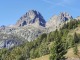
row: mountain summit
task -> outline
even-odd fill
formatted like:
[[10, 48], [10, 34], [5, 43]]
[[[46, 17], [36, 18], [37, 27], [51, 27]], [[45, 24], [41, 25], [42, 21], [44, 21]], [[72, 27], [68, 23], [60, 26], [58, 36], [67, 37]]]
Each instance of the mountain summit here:
[[46, 22], [43, 17], [38, 11], [34, 10], [30, 10], [20, 18], [16, 24], [16, 26], [19, 26], [17, 27], [21, 26], [30, 25], [41, 26], [45, 27], [45, 24]]
[[[16, 42], [16, 41], [12, 41], [14, 40], [17, 40], [17, 41], [17, 43], [19, 43], [18, 40], [18, 37], [21, 37], [19, 40], [22, 38], [24, 38], [21, 40], [28, 41], [33, 41], [34, 40], [39, 36], [44, 33], [48, 33], [54, 31], [55, 31], [55, 30], [57, 26], [57, 29], [61, 28], [64, 23], [70, 21], [72, 18], [73, 20], [72, 16], [65, 12], [63, 12], [58, 15], [53, 16], [46, 24], [46, 22], [41, 14], [37, 11], [33, 10], [30, 10], [20, 18], [15, 25], [5, 26], [4, 25], [0, 27], [0, 32], [1, 36], [0, 34], [1, 38], [0, 40], [3, 40], [0, 42], [1, 44], [0, 45], [1, 49], [2, 47], [5, 48], [3, 47], [5, 42], [6, 43], [8, 44], [6, 46], [10, 47], [11, 43], [13, 45], [17, 45], [15, 44]], [[1, 45], [2, 43], [3, 41], [3, 45]], [[7, 42], [11, 41], [10, 42], [10, 43]]]
[[69, 21], [70, 20], [74, 18], [68, 13], [66, 12], [62, 12], [58, 15], [55, 15], [51, 17], [49, 21], [46, 23], [46, 27], [52, 31], [56, 29], [56, 28], [60, 28], [64, 23]]

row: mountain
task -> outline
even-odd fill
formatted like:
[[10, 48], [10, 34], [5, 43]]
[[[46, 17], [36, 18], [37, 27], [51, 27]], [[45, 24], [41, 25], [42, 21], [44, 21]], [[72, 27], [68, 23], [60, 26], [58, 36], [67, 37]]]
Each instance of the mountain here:
[[[46, 22], [43, 17], [38, 11], [34, 10], [30, 10], [20, 18], [15, 25], [5, 26], [4, 25], [0, 27], [0, 29], [1, 33], [8, 34], [13, 34], [21, 36], [27, 40], [28, 41], [34, 40], [36, 38], [40, 35], [45, 31], [45, 26]], [[43, 32], [43, 30], [44, 30], [44, 31]]]
[[34, 10], [29, 10], [27, 13], [22, 16], [21, 17], [16, 24], [16, 26], [23, 26], [28, 25], [41, 26], [45, 27], [46, 22], [43, 17], [38, 11]]
[[4, 48], [8, 48], [9, 49], [14, 47], [17, 46], [21, 45], [22, 43], [20, 40], [16, 41], [18, 40], [14, 40], [10, 39], [12, 40], [7, 39], [5, 40], [0, 41], [0, 49]]
[[4, 25], [3, 24], [0, 28], [0, 30], [4, 30], [6, 26]]
[[66, 12], [62, 12], [58, 15], [55, 15], [51, 17], [49, 21], [46, 23], [46, 27], [50, 30], [48, 31], [54, 31], [57, 27], [57, 29], [61, 27], [63, 23], [67, 22], [72, 19], [74, 18], [69, 14]]
[[18, 36], [13, 34], [9, 34], [1, 32], [0, 33], [0, 49], [5, 48], [9, 48], [7, 49], [12, 48], [15, 46], [18, 46], [22, 44], [23, 44], [22, 38], [24, 41], [25, 39], [20, 36]]
[[79, 15], [76, 19], [75, 17], [76, 20], [80, 20], [80, 16]]
[[[1, 43], [3, 39], [4, 40], [7, 40], [11, 42], [5, 46], [9, 45], [10, 46], [9, 44], [13, 44], [12, 42], [13, 40], [16, 41], [17, 40], [17, 44], [19, 40], [22, 41], [18, 38], [19, 39], [15, 39], [17, 38], [11, 39], [15, 36], [17, 37], [18, 36], [24, 39], [21, 39], [25, 41], [23, 42], [29, 41], [33, 41], [34, 40], [39, 36], [44, 33], [48, 33], [55, 30], [57, 27], [57, 29], [61, 28], [62, 24], [72, 19], [73, 19], [71, 15], [70, 16], [67, 12], [63, 12], [58, 15], [53, 16], [46, 24], [46, 22], [43, 17], [38, 11], [34, 10], [30, 10], [20, 18], [15, 25], [5, 26], [4, 25], [0, 27], [0, 34], [3, 34], [1, 35], [0, 36], [2, 36], [0, 40], [1, 40]], [[5, 35], [7, 35], [6, 38], [5, 37], [4, 39]], [[11, 36], [12, 38], [8, 37]], [[15, 46], [16, 44], [14, 42]], [[3, 44], [5, 43], [2, 43], [2, 45]], [[1, 46], [0, 47], [2, 46], [0, 43]], [[17, 45], [19, 45], [18, 43]], [[3, 41], [4, 42], [6, 41]]]
[[[75, 58], [73, 58], [75, 56], [76, 58], [77, 56], [76, 56], [73, 53], [75, 53], [75, 51], [72, 50], [75, 47], [76, 50], [78, 47], [76, 47], [76, 44], [78, 46], [79, 43], [80, 43], [80, 33], [79, 32], [80, 32], [80, 17], [77, 17], [77, 18], [73, 19], [73, 17], [70, 14], [66, 12], [62, 12], [59, 15], [55, 15], [50, 18], [48, 22], [45, 21], [42, 15], [38, 11], [32, 10], [29, 11], [20, 18], [15, 25], [9, 25], [9, 26], [5, 26], [3, 25], [0, 27], [0, 53], [2, 54], [0, 55], [0, 59], [5, 60], [6, 59], [6, 60], [9, 60], [10, 59], [10, 60], [13, 60], [14, 59], [14, 60], [29, 60], [29, 59], [32, 59], [35, 60], [39, 58], [41, 60], [41, 59], [47, 60], [45, 59], [47, 57], [47, 59], [49, 59], [49, 57], [52, 54], [52, 57], [51, 58], [53, 58], [53, 55], [57, 57], [56, 54], [58, 55], [60, 53], [62, 53], [59, 55], [62, 58], [62, 57], [65, 57], [66, 58], [66, 60], [73, 60], [74, 59], [75, 60]], [[57, 50], [62, 50], [59, 53], [56, 53], [55, 51], [59, 52]], [[67, 55], [62, 56], [63, 55], [63, 53]], [[3, 48], [7, 48], [7, 50], [4, 49]], [[80, 46], [79, 46], [79, 49], [80, 49]], [[55, 50], [54, 52], [52, 52], [54, 50]], [[71, 49], [69, 50], [70, 47]], [[62, 28], [61, 30], [60, 28]], [[56, 30], [57, 28], [58, 30]], [[53, 48], [51, 49], [51, 47]], [[57, 48], [58, 46], [59, 48]], [[69, 52], [67, 53], [67, 51]], [[50, 53], [51, 51], [52, 53]], [[52, 54], [52, 53], [54, 53], [54, 54]], [[79, 57], [80, 54], [78, 56]], [[46, 55], [45, 57], [44, 55]], [[43, 56], [42, 58], [41, 56]], [[70, 56], [72, 56], [71, 58]], [[55, 44], [55, 45], [52, 45]], [[56, 41], [54, 42], [54, 41]], [[75, 44], [74, 43], [75, 42]], [[59, 45], [61, 45], [59, 46]], [[63, 50], [65, 50], [63, 51]], [[77, 50], [77, 51], [79, 51]], [[13, 57], [15, 57], [13, 58]], [[37, 58], [35, 59], [35, 58]], [[63, 27], [63, 28], [62, 27]], [[59, 29], [60, 29], [60, 30]], [[55, 30], [56, 30], [56, 31]], [[77, 52], [76, 52], [77, 53]], [[48, 55], [47, 55], [48, 54]], [[70, 54], [71, 54], [71, 55]], [[70, 55], [70, 56], [69, 55]], [[73, 56], [74, 55], [74, 56]], [[39, 57], [40, 57], [40, 58]]]
[[[74, 35], [72, 30], [76, 31], [77, 30], [79, 34], [78, 24], [80, 23], [80, 21], [77, 20], [80, 20], [80, 17], [78, 17], [75, 19], [73, 19], [73, 18], [70, 14], [66, 12], [62, 12], [58, 15], [55, 15], [50, 18], [48, 22], [46, 22], [42, 15], [37, 11], [33, 10], [31, 10], [29, 11], [25, 14], [17, 21], [15, 25], [11, 25], [7, 26], [2, 25], [0, 28], [0, 49], [6, 48], [10, 50], [9, 54], [7, 53], [9, 55], [5, 55], [5, 56], [12, 55], [14, 54], [14, 58], [15, 56], [19, 56], [21, 57], [18, 59], [15, 60], [19, 60], [24, 58], [23, 55], [27, 58], [24, 59], [32, 58], [35, 57], [33, 58], [37, 58], [37, 56], [38, 54], [38, 57], [43, 56], [47, 54], [50, 54], [50, 48], [52, 44], [52, 40], [53, 42], [55, 38], [56, 40], [56, 36], [59, 36], [62, 38], [58, 39], [58, 41], [61, 40], [63, 41], [63, 39], [65, 43], [68, 43], [68, 45], [70, 45], [69, 48], [71, 46], [70, 44], [72, 44], [71, 39], [74, 39], [68, 34], [70, 34]], [[63, 27], [64, 24], [66, 25], [64, 27], [66, 27], [62, 29], [59, 28]], [[14, 52], [20, 52], [20, 54], [19, 55], [16, 53]], [[57, 29], [61, 29], [58, 31], [55, 29]], [[56, 35], [55, 31], [56, 33], [57, 31], [58, 35]], [[68, 46], [67, 45], [67, 44], [64, 45]], [[13, 56], [8, 56], [11, 57]], [[78, 21], [79, 23], [77, 23]], [[66, 22], [67, 24], [65, 24]], [[54, 32], [52, 32], [53, 30]], [[68, 47], [66, 48], [68, 49]], [[34, 55], [35, 53], [36, 55]], [[12, 57], [11, 59], [13, 59]], [[74, 21], [75, 20], [77, 21]]]

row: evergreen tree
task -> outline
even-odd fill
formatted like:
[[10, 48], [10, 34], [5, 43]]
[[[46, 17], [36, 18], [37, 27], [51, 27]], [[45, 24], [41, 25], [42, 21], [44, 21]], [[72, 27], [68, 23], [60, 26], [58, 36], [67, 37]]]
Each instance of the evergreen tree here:
[[53, 43], [51, 48], [50, 51], [50, 60], [62, 60], [64, 57], [64, 53], [65, 55], [66, 51], [64, 47], [60, 37], [58, 35], [58, 31], [56, 29], [55, 34], [55, 39], [54, 43]]
[[75, 31], [71, 44], [73, 48], [77, 42], [78, 44], [79, 40], [78, 37]]
[[77, 55], [78, 52], [78, 48], [76, 43], [73, 49], [74, 54]]
[[78, 37], [75, 31], [74, 35], [74, 39], [75, 43], [78, 43], [79, 41]]

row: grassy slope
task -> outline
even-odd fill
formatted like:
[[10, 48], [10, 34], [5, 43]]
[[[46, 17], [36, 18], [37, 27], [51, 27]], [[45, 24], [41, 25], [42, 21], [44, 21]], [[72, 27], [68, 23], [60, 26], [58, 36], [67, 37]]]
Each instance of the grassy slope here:
[[49, 60], [49, 55], [46, 55], [39, 58], [33, 59], [31, 60]]
[[77, 25], [79, 26], [75, 29], [70, 30], [69, 34], [72, 35], [76, 32], [76, 33], [80, 34], [80, 25]]
[[[65, 56], [69, 58], [75, 58], [80, 57], [80, 44], [78, 47], [78, 56], [74, 55], [73, 50], [73, 48], [70, 48]], [[80, 34], [80, 25], [75, 29], [71, 30], [69, 33], [69, 35], [73, 35], [75, 32], [79, 34]], [[46, 55], [39, 58], [33, 59], [31, 60], [49, 60], [49, 55]]]
[[65, 56], [69, 58], [73, 58], [72, 57], [76, 58], [80, 57], [80, 44], [78, 47], [78, 55], [74, 55], [73, 50], [73, 48], [70, 48]]
[[[78, 51], [78, 55], [74, 55], [73, 50], [73, 48], [70, 48], [65, 56], [68, 58], [76, 58], [80, 57], [80, 46], [79, 44]], [[31, 60], [49, 60], [49, 55], [46, 55], [39, 58], [33, 59]]]

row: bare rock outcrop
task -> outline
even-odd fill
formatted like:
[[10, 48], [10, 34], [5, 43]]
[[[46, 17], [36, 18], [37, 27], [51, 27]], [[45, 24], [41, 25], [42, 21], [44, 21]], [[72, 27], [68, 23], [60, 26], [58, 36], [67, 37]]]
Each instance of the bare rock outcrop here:
[[41, 26], [45, 27], [46, 22], [40, 13], [35, 10], [31, 10], [29, 11], [20, 18], [16, 24], [16, 26], [21, 26], [30, 25]]
[[63, 24], [64, 23], [69, 21], [74, 18], [66, 12], [63, 12], [58, 15], [55, 15], [51, 18], [50, 19], [46, 24], [46, 28], [50, 29], [48, 30], [50, 31], [54, 31], [55, 29], [59, 29]]

